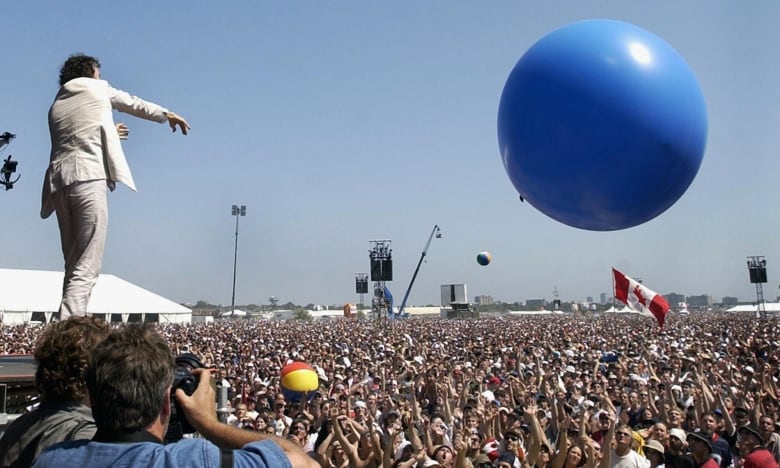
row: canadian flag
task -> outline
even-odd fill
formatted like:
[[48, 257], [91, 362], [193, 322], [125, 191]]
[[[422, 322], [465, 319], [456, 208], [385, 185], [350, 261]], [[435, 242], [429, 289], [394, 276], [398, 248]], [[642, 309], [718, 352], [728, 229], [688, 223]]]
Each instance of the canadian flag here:
[[643, 313], [652, 315], [658, 322], [661, 329], [664, 324], [665, 318], [670, 308], [666, 299], [661, 295], [653, 291], [617, 270], [613, 267], [614, 287], [614, 294], [615, 298], [621, 301], [631, 308]]
[[487, 455], [489, 459], [493, 462], [499, 457], [500, 451], [500, 445], [498, 441], [494, 438], [490, 438], [484, 442], [482, 448], [482, 452]]

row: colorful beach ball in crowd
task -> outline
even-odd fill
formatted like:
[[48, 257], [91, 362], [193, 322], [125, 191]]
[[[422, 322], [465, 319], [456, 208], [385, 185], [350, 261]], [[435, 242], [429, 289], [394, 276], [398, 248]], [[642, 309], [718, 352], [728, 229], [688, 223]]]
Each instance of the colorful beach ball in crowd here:
[[484, 266], [488, 265], [491, 261], [492, 260], [492, 256], [489, 252], [485, 251], [484, 251], [477, 254], [477, 261], [480, 265]]
[[620, 230], [641, 224], [665, 212], [682, 196], [696, 176], [704, 155], [707, 133], [707, 118], [704, 98], [694, 73], [681, 55], [660, 37], [635, 25], [619, 21], [599, 19], [578, 22], [562, 27], [541, 38], [525, 52], [510, 72], [501, 96], [498, 113], [498, 138], [500, 154], [507, 174], [522, 199], [552, 219], [577, 228], [599, 231]]
[[302, 400], [304, 393], [308, 392], [309, 399], [313, 398], [314, 393], [319, 389], [319, 378], [317, 373], [309, 364], [302, 362], [296, 361], [286, 364], [281, 370], [281, 384], [282, 392], [286, 400], [292, 402], [298, 402]]

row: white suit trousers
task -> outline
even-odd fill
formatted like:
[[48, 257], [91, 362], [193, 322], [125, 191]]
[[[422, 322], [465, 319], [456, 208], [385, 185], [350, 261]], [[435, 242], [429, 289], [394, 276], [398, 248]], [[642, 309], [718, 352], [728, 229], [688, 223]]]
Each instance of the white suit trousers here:
[[92, 180], [72, 184], [54, 193], [54, 204], [60, 232], [62, 248], [65, 264], [62, 299], [59, 311], [61, 321], [73, 315], [81, 316], [86, 315], [87, 307], [93, 287], [101, 270], [108, 223], [107, 186], [105, 180]]

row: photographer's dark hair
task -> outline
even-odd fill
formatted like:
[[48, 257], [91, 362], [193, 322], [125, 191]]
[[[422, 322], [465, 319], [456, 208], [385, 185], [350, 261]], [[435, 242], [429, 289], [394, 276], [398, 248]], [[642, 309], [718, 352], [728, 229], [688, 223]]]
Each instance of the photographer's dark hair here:
[[128, 433], [145, 429], [159, 416], [166, 395], [166, 391], [173, 383], [175, 366], [174, 357], [166, 342], [150, 324], [132, 324], [114, 331], [92, 351], [86, 378], [92, 407], [92, 411], [98, 430], [113, 433]]
[[59, 85], [61, 86], [73, 79], [81, 77], [93, 77], [95, 70], [100, 68], [100, 63], [97, 58], [81, 54], [74, 54], [69, 57], [62, 66], [60, 70], [59, 81]]

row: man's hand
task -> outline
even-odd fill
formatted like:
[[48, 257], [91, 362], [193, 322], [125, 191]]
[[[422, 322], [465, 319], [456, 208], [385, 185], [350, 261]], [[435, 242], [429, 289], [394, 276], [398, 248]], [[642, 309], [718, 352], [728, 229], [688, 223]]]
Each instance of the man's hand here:
[[164, 113], [173, 132], [177, 132], [176, 131], [177, 124], [184, 135], [187, 135], [190, 128], [189, 124], [187, 123], [185, 119], [171, 111]]
[[116, 124], [116, 129], [119, 136], [120, 140], [127, 140], [129, 133], [129, 128], [124, 123], [120, 122], [120, 123]]
[[212, 423], [218, 422], [215, 409], [216, 394], [211, 384], [211, 376], [210, 369], [193, 369], [192, 374], [200, 379], [197, 387], [192, 396], [188, 396], [182, 389], [177, 389], [175, 397], [181, 406], [187, 419], [195, 429], [201, 432], [201, 429]]
[[317, 468], [319, 464], [313, 459], [304, 453], [299, 445], [289, 440], [272, 435], [244, 429], [220, 423], [217, 418], [215, 408], [215, 391], [212, 387], [211, 369], [193, 369], [192, 374], [199, 378], [198, 386], [192, 396], [187, 396], [183, 390], [177, 389], [175, 397], [181, 406], [187, 419], [198, 432], [206, 439], [219, 446], [236, 450], [251, 442], [266, 440], [273, 440], [284, 451], [292, 466]]

